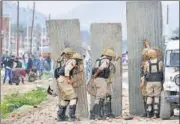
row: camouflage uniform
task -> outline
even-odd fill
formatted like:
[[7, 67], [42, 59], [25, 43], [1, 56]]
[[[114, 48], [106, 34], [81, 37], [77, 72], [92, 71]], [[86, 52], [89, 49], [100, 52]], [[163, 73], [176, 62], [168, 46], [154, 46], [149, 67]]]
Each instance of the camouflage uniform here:
[[77, 100], [78, 99], [74, 89], [72, 80], [71, 79], [73, 73], [72, 72], [74, 68], [78, 66], [78, 61], [76, 59], [72, 58], [73, 59], [69, 59], [65, 64], [64, 70], [64, 74], [61, 74], [57, 80], [58, 85], [57, 88], [59, 89], [60, 93], [58, 96], [59, 98], [59, 109], [58, 114], [59, 120], [64, 120], [66, 119], [65, 116], [66, 109], [69, 104], [69, 114], [70, 120], [74, 121], [76, 118], [75, 114], [76, 110]]
[[148, 62], [149, 57], [148, 57], [147, 53], [149, 49], [150, 48], [144, 48], [142, 52], [142, 58], [141, 73], [140, 75], [141, 79], [141, 86], [143, 83], [143, 87], [141, 87], [141, 94], [143, 98], [144, 104], [145, 113], [141, 116], [146, 117], [147, 116], [146, 113], [146, 104], [147, 98], [146, 85], [146, 81], [144, 75], [144, 65], [147, 60]]
[[[90, 118], [93, 119], [101, 119], [104, 113], [106, 117], [108, 117], [112, 116], [111, 103], [111, 99], [110, 90], [110, 85], [107, 83], [112, 79], [108, 80], [109, 76], [107, 78], [105, 75], [105, 70], [108, 69], [110, 71], [110, 61], [111, 61], [109, 57], [115, 56], [115, 52], [112, 50], [106, 51], [104, 51], [104, 53], [102, 57], [96, 61], [95, 68], [96, 69], [97, 69], [94, 75], [96, 75], [94, 78], [93, 84], [96, 88], [95, 103], [91, 111], [91, 115]], [[105, 111], [103, 111], [103, 104], [105, 107]], [[99, 74], [99, 76], [98, 76], [95, 74]], [[104, 101], [105, 99], [105, 103], [104, 105]], [[101, 70], [100, 71], [100, 72], [97, 71]], [[106, 53], [107, 51], [107, 55]], [[104, 74], [103, 72], [104, 70]], [[109, 73], [110, 76], [110, 72]]]
[[[151, 59], [145, 63], [144, 68], [145, 77], [147, 84], [146, 83], [147, 100], [147, 117], [149, 117], [151, 116], [150, 112], [152, 111], [153, 108], [154, 116], [157, 117], [158, 117], [159, 113], [159, 106], [160, 96], [162, 89], [163, 73], [163, 62], [159, 60], [158, 61], [157, 55], [154, 55], [152, 58], [150, 55]], [[154, 98], [154, 105], [152, 108], [153, 100], [153, 96]], [[155, 50], [153, 53], [153, 54], [157, 54]]]
[[144, 41], [145, 45], [146, 48], [143, 49], [142, 54], [142, 58], [141, 73], [140, 75], [141, 79], [141, 83], [140, 85], [141, 89], [141, 93], [143, 97], [144, 105], [145, 113], [141, 116], [145, 117], [147, 116], [146, 109], [147, 95], [146, 87], [147, 83], [145, 78], [144, 75], [145, 77], [144, 67], [145, 63], [149, 60], [148, 51], [149, 50], [155, 50], [157, 52], [158, 60], [161, 60], [162, 58], [162, 51], [159, 49], [154, 48], [150, 48], [149, 44], [147, 40]]

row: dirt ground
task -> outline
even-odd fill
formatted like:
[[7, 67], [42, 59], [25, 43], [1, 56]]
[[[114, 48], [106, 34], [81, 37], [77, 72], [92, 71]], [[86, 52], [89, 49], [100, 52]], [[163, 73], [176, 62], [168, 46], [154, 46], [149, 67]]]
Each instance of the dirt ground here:
[[[179, 124], [179, 120], [178, 119], [174, 120], [168, 120], [154, 119], [150, 119], [134, 116], [133, 115], [133, 120], [125, 120], [121, 117], [120, 117], [117, 119], [107, 120], [97, 121], [93, 121], [86, 119], [81, 118], [81, 121], [73, 122], [58, 122], [55, 120], [56, 116], [56, 98], [49, 96], [48, 101], [44, 102], [45, 103], [38, 106], [38, 107], [32, 110], [27, 112], [24, 116], [20, 117], [13, 117], [8, 120], [4, 121], [3, 119], [2, 124]], [[22, 92], [26, 92], [31, 89], [36, 87], [39, 85], [46, 87], [48, 86], [48, 82], [46, 81], [40, 81], [36, 83], [32, 83], [20, 84], [19, 86], [13, 85], [15, 86], [10, 86], [6, 84], [5, 85], [1, 85], [1, 87], [3, 94], [5, 94], [13, 89], [19, 90]], [[128, 94], [127, 75], [127, 72], [124, 72], [123, 75], [123, 115], [125, 115], [129, 113]]]

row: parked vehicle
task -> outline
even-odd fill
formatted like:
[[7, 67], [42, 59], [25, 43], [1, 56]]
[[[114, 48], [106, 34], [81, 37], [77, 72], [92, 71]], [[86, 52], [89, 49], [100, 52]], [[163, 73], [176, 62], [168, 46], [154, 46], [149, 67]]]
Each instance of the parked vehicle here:
[[163, 90], [161, 96], [161, 100], [160, 115], [161, 119], [168, 119], [173, 115], [178, 115], [179, 117], [179, 92], [180, 84], [179, 80], [180, 76], [179, 71], [179, 55], [180, 57], [179, 48], [179, 40], [172, 40], [168, 42], [165, 51], [165, 75], [164, 79]]

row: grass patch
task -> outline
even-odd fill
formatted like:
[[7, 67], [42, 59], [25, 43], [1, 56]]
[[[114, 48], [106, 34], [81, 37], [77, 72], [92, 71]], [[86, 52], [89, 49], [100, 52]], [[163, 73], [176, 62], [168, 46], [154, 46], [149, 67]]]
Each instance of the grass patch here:
[[10, 95], [6, 95], [1, 102], [1, 112], [2, 118], [6, 118], [8, 115], [10, 113], [24, 105], [35, 105], [39, 104], [43, 101], [47, 99], [47, 94], [45, 89], [43, 88], [37, 88], [37, 89], [30, 91], [22, 95], [18, 93], [15, 93]]

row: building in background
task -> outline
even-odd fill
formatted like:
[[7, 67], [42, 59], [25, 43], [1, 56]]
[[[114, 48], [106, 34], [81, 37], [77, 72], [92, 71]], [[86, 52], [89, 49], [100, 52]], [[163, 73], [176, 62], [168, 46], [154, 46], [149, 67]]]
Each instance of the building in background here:
[[9, 39], [9, 17], [6, 16], [5, 15], [1, 21], [1, 17], [0, 20], [0, 24], [2, 20], [3, 28], [2, 27], [3, 38], [3, 44], [2, 42], [3, 47], [2, 45], [3, 49], [2, 47], [3, 53], [6, 51], [8, 51]]

